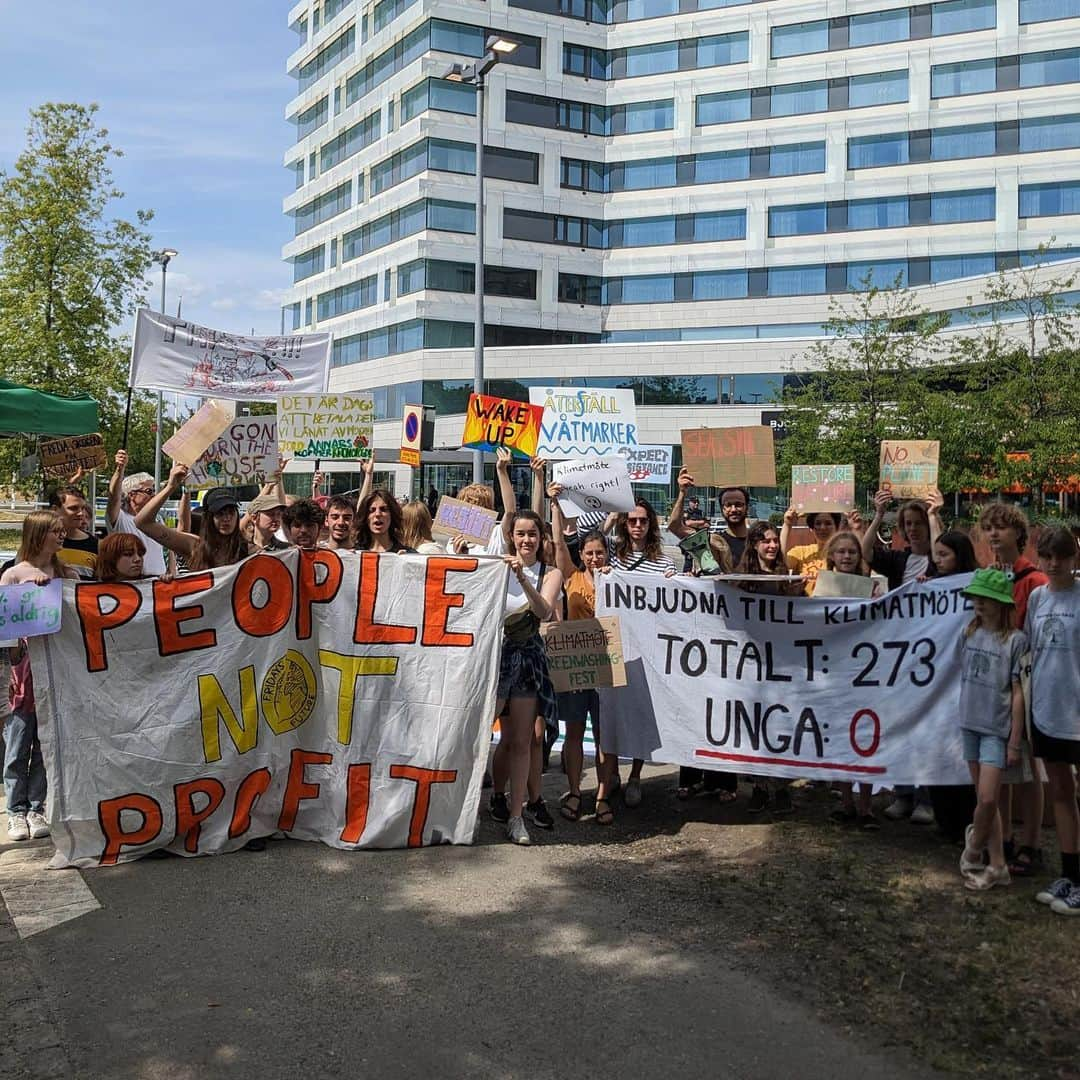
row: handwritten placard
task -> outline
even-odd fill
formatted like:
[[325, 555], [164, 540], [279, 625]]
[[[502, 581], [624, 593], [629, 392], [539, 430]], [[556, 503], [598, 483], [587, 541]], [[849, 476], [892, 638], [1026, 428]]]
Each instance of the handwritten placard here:
[[61, 626], [62, 596], [62, 579], [56, 578], [41, 586], [27, 583], [0, 587], [0, 645], [7, 646], [14, 644], [18, 639], [46, 635], [58, 632]]
[[565, 515], [575, 517], [588, 512], [604, 511], [627, 512], [633, 509], [635, 504], [625, 459], [620, 456], [573, 461], [555, 462], [552, 466], [552, 480], [562, 486], [563, 490], [559, 497], [559, 505]]
[[618, 453], [626, 459], [631, 483], [669, 484], [671, 476], [673, 447], [662, 445], [638, 445], [630, 447], [620, 447]]
[[821, 570], [816, 577], [813, 596], [817, 597], [836, 598], [871, 598], [873, 594], [874, 581], [871, 577], [835, 571]]
[[542, 407], [543, 414], [537, 454], [544, 458], [559, 459], [614, 455], [622, 447], [638, 445], [638, 423], [633, 389], [619, 389], [566, 386], [540, 386], [530, 388], [529, 395], [532, 404]]
[[364, 391], [336, 394], [281, 395], [278, 399], [277, 420], [278, 447], [282, 456], [304, 460], [368, 460], [372, 457], [373, 443], [374, 399], [370, 393]]
[[502, 446], [523, 457], [535, 456], [543, 411], [540, 407], [509, 399], [473, 394], [469, 398], [461, 446], [489, 451]]
[[189, 487], [235, 486], [251, 483], [262, 483], [278, 468], [278, 454], [275, 416], [270, 415], [248, 417], [237, 420], [207, 448], [191, 468], [186, 481]]
[[162, 449], [176, 463], [193, 466], [204, 452], [225, 430], [234, 421], [236, 402], [209, 400], [162, 445]]
[[699, 486], [721, 487], [725, 485], [753, 487], [776, 487], [774, 446], [772, 428], [765, 426], [740, 427], [684, 429], [681, 433], [683, 463]]
[[40, 441], [39, 448], [42, 472], [45, 478], [69, 478], [81, 468], [85, 472], [107, 466], [107, 460], [103, 438], [99, 432], [64, 438]]
[[879, 480], [881, 488], [890, 491], [898, 499], [925, 499], [933, 495], [937, 489], [939, 465], [939, 440], [899, 440], [881, 442]]
[[855, 483], [854, 465], [793, 465], [792, 470], [792, 504], [800, 513], [817, 512], [836, 512], [845, 513], [853, 507]]
[[552, 684], [557, 692], [605, 687], [621, 687], [627, 685], [618, 616], [605, 616], [598, 618], [545, 624], [541, 626]]
[[442, 496], [439, 501], [435, 518], [432, 524], [432, 535], [449, 538], [461, 535], [471, 544], [480, 545], [487, 545], [491, 537], [492, 530], [498, 520], [498, 515], [496, 511], [472, 504], [447, 496]]

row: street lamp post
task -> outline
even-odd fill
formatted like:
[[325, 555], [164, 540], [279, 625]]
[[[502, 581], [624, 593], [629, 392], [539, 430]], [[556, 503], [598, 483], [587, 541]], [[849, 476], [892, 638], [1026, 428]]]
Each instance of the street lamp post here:
[[[163, 396], [160, 389], [157, 394], [156, 411], [154, 472], [155, 488], [159, 488], [161, 481], [161, 432], [163, 420]], [[164, 249], [152, 255], [152, 260], [161, 266], [161, 287], [160, 312], [165, 316], [166, 294], [166, 281], [167, 267], [172, 258], [179, 253], [172, 249]]]
[[[475, 233], [476, 239], [475, 274], [474, 372], [474, 393], [482, 395], [484, 388], [484, 327], [485, 323], [484, 300], [485, 215], [484, 208], [484, 133], [485, 77], [498, 62], [517, 48], [517, 43], [493, 34], [486, 40], [484, 58], [471, 64], [454, 63], [444, 77], [448, 80], [475, 85], [477, 122], [475, 159], [476, 181]], [[483, 451], [473, 450], [473, 483], [484, 482]]]

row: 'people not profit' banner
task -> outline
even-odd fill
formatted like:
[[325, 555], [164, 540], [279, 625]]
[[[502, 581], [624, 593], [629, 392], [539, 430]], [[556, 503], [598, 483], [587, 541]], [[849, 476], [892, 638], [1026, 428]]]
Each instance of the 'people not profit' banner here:
[[89, 867], [129, 860], [163, 847], [183, 856], [229, 851], [275, 831], [345, 849], [472, 842], [494, 707], [507, 567], [497, 560], [288, 550], [167, 582], [65, 583], [61, 630], [30, 645], [49, 786], [49, 817], [59, 865]]
[[763, 775], [896, 784], [959, 784], [969, 782], [958, 727], [959, 668], [957, 643], [973, 612], [963, 593], [969, 574], [906, 586], [876, 600], [792, 598], [743, 592], [708, 579], [666, 578], [648, 574], [611, 572], [597, 585], [596, 614], [620, 616], [627, 687], [602, 690], [601, 749], [625, 757]]

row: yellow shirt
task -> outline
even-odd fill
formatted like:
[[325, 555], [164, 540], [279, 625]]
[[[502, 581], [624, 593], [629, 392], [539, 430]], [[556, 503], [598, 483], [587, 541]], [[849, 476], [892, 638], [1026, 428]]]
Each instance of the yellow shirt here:
[[813, 594], [818, 573], [826, 568], [825, 547], [817, 544], [809, 544], [790, 548], [785, 556], [788, 567], [793, 573], [802, 574], [807, 579], [804, 585], [804, 591], [808, 596]]
[[568, 616], [569, 620], [588, 619], [593, 618], [595, 613], [595, 587], [592, 572], [583, 570], [577, 570], [570, 577], [565, 586]]

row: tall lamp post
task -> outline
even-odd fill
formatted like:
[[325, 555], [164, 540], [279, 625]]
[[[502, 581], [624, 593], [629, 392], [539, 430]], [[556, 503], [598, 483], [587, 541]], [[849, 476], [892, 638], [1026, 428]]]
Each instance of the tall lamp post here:
[[[155, 488], [159, 488], [161, 481], [161, 432], [163, 420], [163, 396], [160, 389], [157, 394], [156, 412], [154, 474]], [[152, 254], [152, 260], [161, 266], [161, 286], [160, 313], [165, 316], [166, 310], [166, 283], [167, 267], [172, 258], [179, 254], [175, 250], [166, 248]]]
[[[477, 117], [476, 142], [476, 199], [475, 222], [476, 248], [475, 271], [474, 393], [482, 395], [484, 387], [484, 257], [485, 251], [484, 222], [484, 103], [485, 77], [500, 60], [517, 49], [518, 43], [493, 34], [486, 40], [484, 57], [469, 64], [454, 63], [444, 77], [448, 80], [470, 84], [476, 87]], [[484, 482], [483, 451], [473, 450], [473, 483]]]

